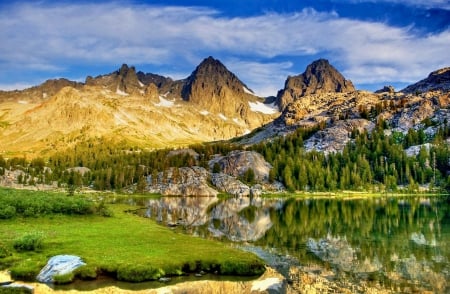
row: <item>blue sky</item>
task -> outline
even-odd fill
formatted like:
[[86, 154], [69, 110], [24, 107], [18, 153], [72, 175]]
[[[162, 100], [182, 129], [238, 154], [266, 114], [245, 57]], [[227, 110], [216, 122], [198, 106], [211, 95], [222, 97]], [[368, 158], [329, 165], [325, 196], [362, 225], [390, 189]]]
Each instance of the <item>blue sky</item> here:
[[204, 58], [211, 55], [219, 59], [245, 83], [259, 95], [276, 95], [283, 86], [287, 76], [301, 74], [307, 65], [318, 58], [326, 58], [360, 89], [375, 90], [389, 84], [398, 89], [426, 77], [431, 71], [450, 65], [450, 0], [307, 0], [303, 1], [285, 0], [241, 0], [103, 1], [45, 1], [0, 1], [0, 89], [20, 89], [41, 83], [50, 78], [63, 77], [84, 82], [86, 76], [104, 74], [114, 71], [123, 63], [136, 66], [137, 70], [161, 74], [176, 79], [187, 77]]

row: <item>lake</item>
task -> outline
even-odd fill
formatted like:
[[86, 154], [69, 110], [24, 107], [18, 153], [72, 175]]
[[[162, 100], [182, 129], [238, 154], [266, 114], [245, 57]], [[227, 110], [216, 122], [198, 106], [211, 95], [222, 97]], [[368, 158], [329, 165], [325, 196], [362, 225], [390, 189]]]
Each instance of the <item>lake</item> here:
[[335, 291], [346, 289], [352, 292], [365, 292], [368, 287], [396, 292], [434, 291], [440, 293], [449, 293], [450, 267], [450, 215], [449, 210], [450, 196], [408, 196], [393, 197], [385, 196], [374, 197], [328, 198], [231, 198], [221, 199], [214, 197], [162, 197], [158, 199], [129, 198], [126, 202], [145, 207], [136, 211], [140, 215], [151, 218], [164, 225], [186, 233], [204, 238], [216, 238], [257, 254], [286, 277], [293, 288], [298, 287], [308, 279], [316, 279], [321, 281], [321, 285]]

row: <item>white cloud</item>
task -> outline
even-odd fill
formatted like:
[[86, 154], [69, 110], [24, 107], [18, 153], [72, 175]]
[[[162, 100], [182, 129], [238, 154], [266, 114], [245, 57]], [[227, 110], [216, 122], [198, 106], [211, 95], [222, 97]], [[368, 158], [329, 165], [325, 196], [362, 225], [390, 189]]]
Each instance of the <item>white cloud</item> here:
[[290, 62], [280, 62], [266, 63], [250, 61], [244, 61], [235, 59], [231, 59], [224, 62], [228, 69], [234, 73], [257, 95], [263, 97], [274, 95], [276, 95], [277, 91], [283, 87], [287, 76], [299, 74], [292, 71], [293, 64]]
[[[0, 12], [0, 78], [8, 75], [15, 70], [48, 72], [53, 75], [74, 66], [95, 64], [116, 65], [124, 62], [136, 65], [169, 65], [174, 63], [187, 64], [193, 68], [199, 60], [209, 55], [224, 56], [225, 64], [241, 78], [252, 90], [261, 95], [275, 95], [277, 90], [281, 88], [287, 75], [298, 74], [304, 70], [295, 69], [294, 63], [273, 61], [281, 56], [286, 60], [313, 55], [326, 57], [333, 63], [339, 63], [339, 69], [356, 84], [402, 81], [409, 82], [423, 78], [432, 70], [449, 65], [448, 52], [450, 45], [450, 29], [435, 34], [417, 35], [412, 27], [393, 27], [383, 23], [370, 22], [339, 17], [335, 12], [324, 13], [309, 9], [293, 14], [269, 13], [257, 16], [228, 18], [211, 9], [194, 7], [171, 7], [125, 4], [120, 2], [93, 4], [49, 4], [39, 3], [14, 4]], [[166, 71], [185, 77], [185, 69], [167, 67]], [[444, 1], [434, 0], [435, 6]], [[401, 1], [414, 3], [419, 1]]]
[[345, 1], [343, 2], [358, 3], [379, 3], [377, 2], [388, 3], [401, 4], [407, 6], [411, 6], [429, 8], [435, 8], [449, 10], [450, 8], [450, 4], [448, 0], [394, 0], [335, 0], [335, 2], [340, 2]]

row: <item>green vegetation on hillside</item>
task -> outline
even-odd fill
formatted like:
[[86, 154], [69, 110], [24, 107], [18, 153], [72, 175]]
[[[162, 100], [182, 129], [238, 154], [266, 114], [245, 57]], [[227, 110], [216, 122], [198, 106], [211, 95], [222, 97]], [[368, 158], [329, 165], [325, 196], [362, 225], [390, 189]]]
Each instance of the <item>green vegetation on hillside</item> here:
[[[429, 184], [430, 189], [440, 188], [449, 190], [450, 153], [447, 142], [443, 139], [450, 137], [450, 127], [440, 128], [433, 137], [427, 136], [424, 131], [411, 129], [405, 134], [398, 132], [386, 133], [386, 123], [381, 120], [372, 132], [351, 132], [352, 139], [342, 152], [327, 154], [315, 151], [307, 152], [303, 146], [304, 141], [319, 129], [299, 129], [292, 134], [252, 146], [247, 148], [260, 152], [273, 167], [269, 176], [270, 181], [280, 180], [289, 191], [326, 191], [349, 190], [395, 191], [400, 187], [404, 187], [411, 192], [417, 191], [420, 185]], [[136, 192], [144, 192], [147, 175], [156, 179], [159, 172], [165, 172], [169, 167], [202, 166], [209, 169], [208, 162], [214, 154], [224, 154], [237, 149], [244, 149], [244, 146], [223, 142], [218, 142], [191, 146], [198, 154], [198, 158], [189, 153], [168, 154], [171, 150], [167, 149], [150, 151], [128, 146], [124, 143], [113, 143], [97, 138], [79, 145], [64, 152], [60, 152], [46, 159], [38, 158], [28, 161], [24, 158], [13, 158], [6, 160], [0, 156], [0, 175], [8, 169], [14, 169], [24, 171], [18, 177], [19, 184], [53, 183], [57, 182], [58, 186], [67, 187], [69, 194], [73, 194], [75, 188], [83, 186], [99, 190], [121, 190], [134, 185]], [[407, 156], [404, 149], [414, 145], [419, 145], [425, 143], [432, 143], [431, 148], [422, 147], [417, 156]], [[251, 185], [254, 181], [254, 175], [251, 170], [240, 178]], [[85, 167], [90, 170], [83, 172], [75, 171], [72, 167]], [[215, 166], [212, 170], [217, 172], [219, 167]]]
[[[32, 280], [50, 257], [59, 254], [70, 254], [80, 256], [88, 265], [75, 273], [78, 278], [92, 278], [100, 274], [109, 275], [121, 280], [137, 282], [154, 279], [164, 276], [179, 275], [186, 273], [203, 271], [208, 272], [217, 272], [224, 275], [259, 275], [265, 270], [262, 261], [252, 254], [237, 250], [219, 242], [197, 238], [173, 232], [168, 228], [163, 227], [148, 219], [124, 212], [129, 206], [118, 204], [105, 204], [113, 213], [113, 217], [105, 217], [95, 214], [74, 214], [70, 212], [60, 212], [54, 211], [34, 217], [18, 215], [13, 218], [0, 220], [0, 268], [10, 268], [13, 278]], [[47, 200], [50, 206], [58, 205], [52, 200], [67, 198], [69, 202], [72, 197], [59, 194], [42, 192], [31, 192], [27, 197]], [[11, 190], [0, 189], [0, 200], [13, 196], [15, 192]], [[61, 277], [62, 281], [68, 277]]]
[[411, 129], [404, 137], [400, 132], [389, 136], [385, 134], [382, 121], [372, 133], [364, 132], [353, 132], [352, 136], [354, 140], [350, 141], [341, 153], [331, 153], [327, 155], [316, 151], [306, 152], [302, 142], [312, 134], [307, 130], [298, 129], [294, 134], [270, 142], [256, 145], [252, 148], [261, 153], [273, 167], [270, 173], [270, 180], [281, 180], [289, 191], [301, 190], [320, 191], [351, 190], [366, 190], [376, 188], [394, 191], [401, 185], [407, 186], [411, 192], [418, 190], [418, 185], [430, 183], [431, 186], [450, 189], [450, 178], [447, 174], [450, 170], [450, 151], [447, 144], [443, 139], [449, 135], [449, 129], [440, 129], [432, 141], [433, 145], [428, 150], [423, 146], [417, 156], [407, 156], [403, 148], [426, 142], [422, 132]]

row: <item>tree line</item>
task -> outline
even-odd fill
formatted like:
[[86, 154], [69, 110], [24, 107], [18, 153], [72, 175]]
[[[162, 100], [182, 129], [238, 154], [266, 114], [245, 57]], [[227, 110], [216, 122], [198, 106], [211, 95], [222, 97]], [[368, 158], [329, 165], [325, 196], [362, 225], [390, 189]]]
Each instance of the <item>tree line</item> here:
[[[389, 135], [385, 132], [386, 125], [381, 121], [372, 132], [363, 132], [353, 131], [350, 135], [352, 139], [341, 152], [326, 154], [316, 151], [306, 151], [303, 146], [304, 141], [317, 131], [317, 128], [304, 129], [300, 128], [291, 134], [271, 141], [257, 144], [246, 149], [260, 152], [272, 166], [269, 176], [269, 181], [281, 181], [289, 191], [384, 190], [394, 191], [403, 186], [412, 191], [417, 191], [420, 185], [429, 184], [431, 188], [435, 187], [449, 189], [450, 185], [450, 151], [445, 140], [450, 134], [449, 127], [441, 127], [432, 138], [427, 137], [423, 131], [411, 129], [405, 134], [394, 132]], [[31, 160], [16, 157], [6, 160], [0, 155], [0, 176], [8, 169], [22, 170], [18, 177], [19, 183], [31, 185], [56, 183], [60, 186], [68, 187], [70, 192], [76, 187], [85, 186], [98, 190], [119, 190], [135, 185], [142, 192], [145, 188], [147, 176], [157, 177], [158, 173], [166, 171], [170, 167], [201, 166], [209, 169], [208, 162], [215, 154], [226, 154], [233, 150], [244, 149], [244, 146], [231, 143], [226, 141], [193, 145], [189, 147], [197, 153], [183, 152], [171, 153], [172, 149], [148, 150], [129, 146], [125, 141], [117, 143], [102, 139], [91, 139], [63, 152], [59, 152], [47, 158], [35, 158]], [[431, 142], [430, 148], [422, 147], [416, 156], [407, 156], [404, 149], [411, 146], [425, 143]], [[251, 170], [243, 176], [242, 180], [252, 183], [254, 179]], [[83, 172], [72, 167], [87, 167]], [[218, 171], [218, 167], [213, 167], [213, 171]]]

